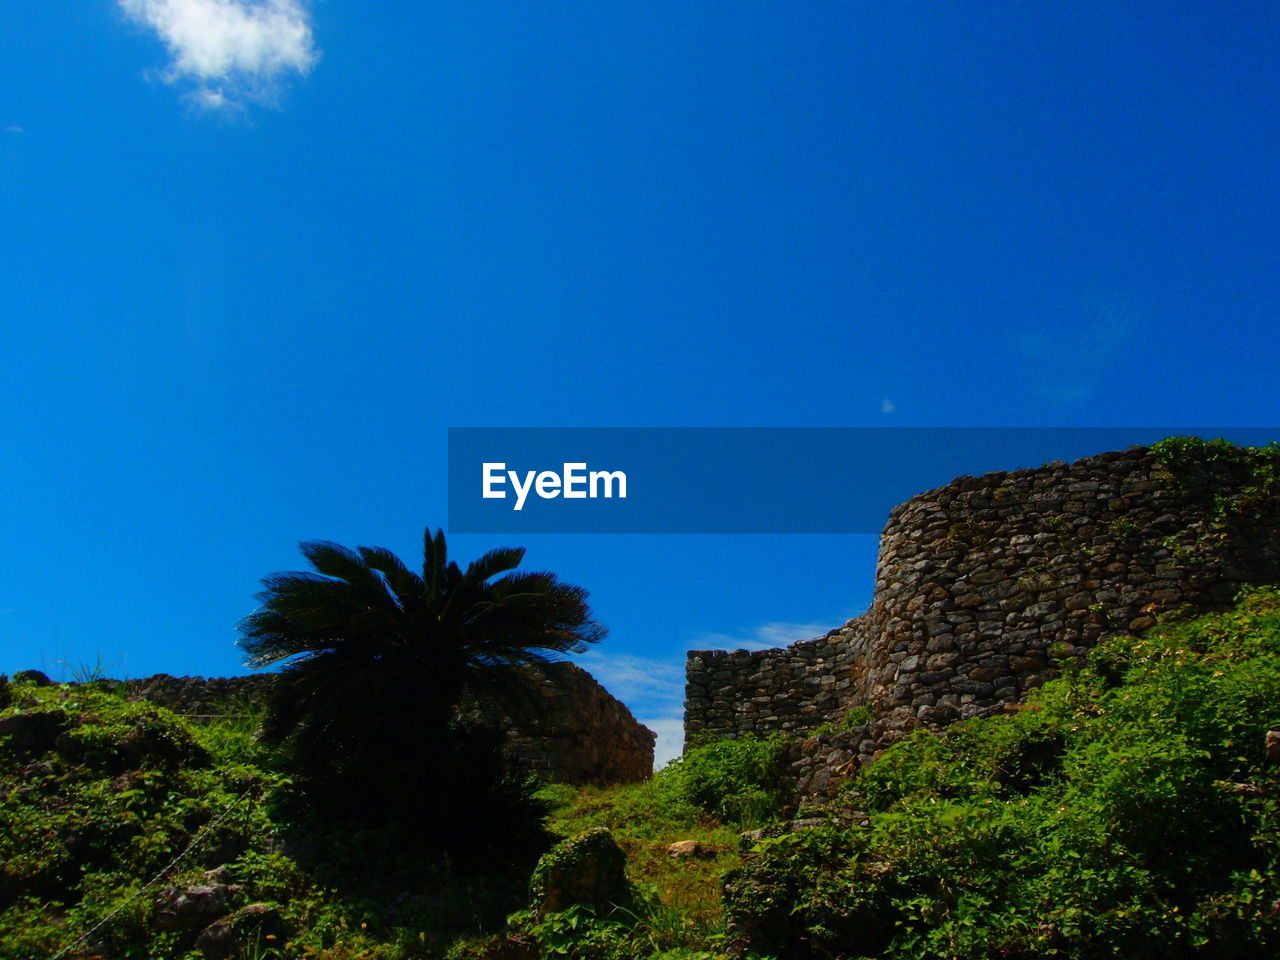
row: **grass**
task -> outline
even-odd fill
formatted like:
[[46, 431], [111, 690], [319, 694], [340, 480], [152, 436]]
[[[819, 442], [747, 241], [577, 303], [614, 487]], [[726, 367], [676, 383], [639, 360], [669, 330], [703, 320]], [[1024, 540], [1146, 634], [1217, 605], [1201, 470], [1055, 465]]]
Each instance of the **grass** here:
[[[788, 746], [781, 738], [703, 744], [644, 783], [605, 788], [552, 785], [540, 791], [551, 833], [566, 838], [604, 826], [626, 853], [628, 876], [639, 895], [627, 909], [600, 916], [578, 907], [536, 918], [526, 911], [528, 869], [472, 870], [417, 855], [397, 830], [307, 819], [306, 797], [292, 781], [284, 758], [256, 741], [256, 718], [240, 704], [223, 717], [198, 721], [122, 698], [106, 685], [0, 684], [0, 688], [0, 958], [53, 958], [106, 915], [115, 916], [69, 957], [121, 960], [197, 960], [196, 933], [157, 927], [157, 894], [166, 888], [210, 883], [205, 871], [223, 867], [233, 883], [228, 910], [266, 903], [280, 919], [285, 933], [246, 930], [240, 956], [286, 960], [635, 960], [719, 960], [731, 956], [900, 960], [1258, 958], [1280, 955], [1280, 767], [1266, 756], [1265, 733], [1280, 729], [1280, 590], [1256, 589], [1231, 611], [1106, 641], [1079, 667], [1040, 688], [1024, 710], [908, 737], [851, 784], [842, 801], [870, 826], [829, 825], [794, 834], [785, 828], [794, 803], [784, 787]], [[669, 846], [695, 840], [708, 855], [672, 857]], [[429, 830], [484, 830], [484, 823], [428, 823]], [[741, 831], [762, 826], [766, 838], [742, 848]]]

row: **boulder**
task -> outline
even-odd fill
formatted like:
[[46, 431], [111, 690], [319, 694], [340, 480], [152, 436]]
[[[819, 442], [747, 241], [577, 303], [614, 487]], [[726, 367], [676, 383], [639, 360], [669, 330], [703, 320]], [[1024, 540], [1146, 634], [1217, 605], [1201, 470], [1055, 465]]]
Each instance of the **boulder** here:
[[9, 738], [8, 745], [10, 749], [23, 754], [41, 754], [53, 748], [60, 734], [67, 724], [67, 717], [60, 711], [31, 711], [17, 713], [10, 716], [0, 718], [0, 738]]
[[588, 830], [555, 846], [538, 860], [530, 882], [530, 907], [537, 918], [578, 905], [590, 907], [601, 913], [611, 912], [615, 907], [632, 904], [634, 897], [625, 873], [626, 860], [625, 855], [607, 828], [599, 827]]
[[32, 669], [17, 672], [13, 676], [14, 681], [31, 683], [39, 687], [44, 687], [53, 685], [53, 681], [42, 671]]
[[152, 925], [160, 930], [197, 930], [208, 926], [211, 921], [224, 916], [228, 912], [231, 898], [242, 890], [239, 886], [217, 883], [167, 888], [156, 899]]
[[696, 840], [684, 840], [670, 844], [667, 848], [668, 856], [679, 859], [689, 858], [704, 859], [710, 859], [715, 857], [718, 851], [715, 846]]
[[270, 903], [252, 903], [216, 921], [205, 928], [196, 940], [196, 946], [207, 960], [218, 960], [247, 955], [249, 951], [276, 945], [282, 946], [287, 935], [287, 928], [277, 905]]

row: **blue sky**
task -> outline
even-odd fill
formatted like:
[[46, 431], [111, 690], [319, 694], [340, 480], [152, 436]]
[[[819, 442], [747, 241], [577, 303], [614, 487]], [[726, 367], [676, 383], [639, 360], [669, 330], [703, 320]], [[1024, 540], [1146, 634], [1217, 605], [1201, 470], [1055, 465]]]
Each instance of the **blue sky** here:
[[[0, 7], [0, 294], [3, 307], [0, 671], [104, 659], [122, 672], [227, 673], [241, 670], [234, 629], [266, 572], [297, 567], [296, 542], [317, 537], [417, 552], [422, 527], [445, 521], [445, 430], [451, 426], [1038, 426], [1279, 422], [1273, 372], [1278, 358], [1280, 9], [1269, 3], [1081, 3], [1055, 10], [1036, 4], [318, 2], [225, 0], [11, 0]], [[678, 715], [683, 651], [694, 645], [785, 642], [833, 627], [869, 602], [875, 538], [830, 536], [544, 536], [528, 537], [529, 562], [587, 586], [612, 636], [585, 661], [644, 718], [670, 735]], [[453, 548], [469, 557], [504, 539], [457, 536]]]

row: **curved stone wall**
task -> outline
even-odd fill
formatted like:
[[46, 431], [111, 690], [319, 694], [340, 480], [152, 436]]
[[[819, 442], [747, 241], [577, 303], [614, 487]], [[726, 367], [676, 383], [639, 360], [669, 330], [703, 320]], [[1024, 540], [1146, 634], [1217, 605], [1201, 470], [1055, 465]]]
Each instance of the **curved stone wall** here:
[[1229, 605], [1242, 584], [1280, 582], [1280, 505], [1275, 498], [1257, 496], [1256, 458], [1246, 455], [1170, 471], [1145, 447], [1031, 469], [962, 477], [894, 508], [881, 537], [873, 603], [866, 613], [823, 637], [781, 649], [756, 652], [696, 651], [688, 656], [685, 719], [687, 740], [787, 731], [798, 736], [794, 768], [802, 790], [822, 791], [917, 725], [934, 726], [999, 710], [1056, 673], [1063, 661], [1082, 656], [1105, 632], [1144, 631], [1161, 615], [1197, 613]]

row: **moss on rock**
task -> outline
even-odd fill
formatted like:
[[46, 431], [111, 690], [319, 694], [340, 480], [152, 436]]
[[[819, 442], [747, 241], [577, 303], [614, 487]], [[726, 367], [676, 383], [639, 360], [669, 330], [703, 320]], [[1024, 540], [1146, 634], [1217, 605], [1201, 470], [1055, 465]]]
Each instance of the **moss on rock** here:
[[634, 895], [625, 873], [626, 857], [607, 828], [597, 827], [583, 832], [559, 844], [540, 858], [530, 880], [530, 907], [538, 918], [576, 905], [588, 906], [603, 914], [634, 902]]

